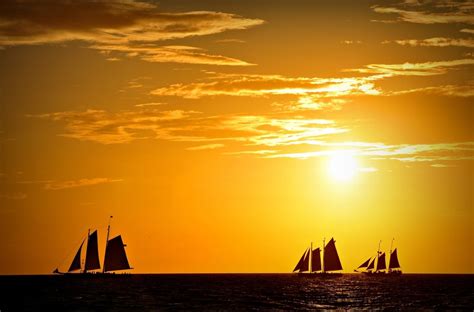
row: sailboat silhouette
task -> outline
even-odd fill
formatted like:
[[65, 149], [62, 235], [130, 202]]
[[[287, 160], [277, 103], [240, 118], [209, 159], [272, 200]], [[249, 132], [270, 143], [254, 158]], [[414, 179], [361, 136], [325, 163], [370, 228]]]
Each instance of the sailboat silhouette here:
[[322, 262], [321, 259], [321, 250], [319, 247], [313, 250], [312, 243], [308, 249], [307, 248], [292, 272], [298, 272], [298, 275], [307, 276], [319, 276], [327, 274], [331, 276], [339, 276], [343, 274], [339, 273], [331, 273], [329, 272], [339, 271], [343, 269], [338, 254], [335, 244], [335, 240], [333, 238], [325, 245], [323, 239], [323, 243]]
[[63, 275], [86, 276], [94, 275], [95, 276], [107, 276], [112, 275], [106, 273], [132, 269], [129, 264], [125, 250], [126, 245], [123, 242], [121, 235], [119, 235], [109, 240], [110, 228], [110, 222], [111, 216], [109, 220], [109, 224], [107, 230], [107, 234], [105, 251], [104, 262], [102, 267], [102, 272], [96, 271], [101, 269], [99, 257], [98, 242], [98, 234], [96, 230], [91, 233], [88, 230], [85, 258], [82, 266], [81, 263], [81, 259], [82, 249], [86, 240], [84, 239], [78, 249], [71, 263], [67, 272], [61, 272], [57, 267], [52, 273]]
[[397, 247], [392, 252], [393, 243], [394, 239], [393, 238], [390, 250], [390, 254], [388, 270], [386, 264], [386, 256], [385, 252], [380, 252], [380, 248], [381, 240], [379, 243], [379, 247], [377, 251], [377, 256], [371, 257], [363, 263], [356, 269], [353, 271], [371, 275], [379, 275], [383, 274], [396, 275], [401, 275], [402, 273], [400, 264], [398, 258]]

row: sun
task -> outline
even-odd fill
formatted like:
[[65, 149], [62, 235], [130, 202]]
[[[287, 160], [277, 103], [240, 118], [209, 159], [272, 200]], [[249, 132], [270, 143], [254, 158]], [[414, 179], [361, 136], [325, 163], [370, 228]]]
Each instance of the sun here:
[[334, 180], [343, 182], [352, 180], [357, 172], [358, 166], [357, 162], [353, 154], [349, 151], [339, 151], [330, 156], [328, 164], [328, 172], [330, 177]]

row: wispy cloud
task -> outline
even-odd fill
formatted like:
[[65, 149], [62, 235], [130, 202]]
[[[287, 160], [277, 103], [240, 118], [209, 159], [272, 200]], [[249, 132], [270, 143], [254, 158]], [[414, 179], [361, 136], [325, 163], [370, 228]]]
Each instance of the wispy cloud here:
[[433, 87], [429, 87], [417, 88], [399, 91], [390, 92], [390, 95], [398, 95], [414, 93], [421, 93], [439, 95], [445, 96], [468, 97], [474, 97], [474, 84], [472, 81], [465, 85], [444, 85]]
[[405, 162], [423, 162], [444, 161], [467, 160], [474, 160], [474, 142], [439, 143], [437, 144], [410, 144], [388, 145], [381, 143], [359, 142], [319, 142], [320, 149], [316, 151], [289, 153], [278, 153], [265, 156], [265, 158], [284, 158], [305, 159], [317, 157], [327, 157], [341, 152], [341, 150], [350, 151], [352, 155], [359, 157], [369, 157], [376, 160], [395, 160]]
[[169, 135], [166, 127], [173, 128], [173, 124], [178, 120], [187, 118], [198, 113], [194, 111], [173, 110], [171, 111], [162, 111], [152, 108], [143, 107], [139, 109], [128, 111], [123, 111], [114, 113], [103, 110], [88, 110], [80, 112], [74, 111], [50, 113], [49, 114], [31, 115], [29, 117], [48, 119], [65, 122], [67, 132], [61, 135], [61, 136], [106, 144], [127, 143], [139, 139], [158, 137], [166, 137]]
[[347, 71], [354, 71], [362, 73], [377, 74], [387, 75], [384, 77], [403, 76], [428, 76], [444, 74], [451, 68], [463, 66], [474, 65], [474, 59], [456, 59], [458, 60], [440, 61], [417, 63], [411, 63], [407, 62], [402, 64], [370, 64], [365, 66], [365, 68], [353, 69]]
[[474, 29], [462, 29], [459, 31], [466, 33], [474, 34]]
[[55, 181], [49, 182], [44, 185], [44, 190], [54, 190], [52, 191], [58, 190], [74, 188], [89, 186], [107, 183], [112, 183], [124, 181], [121, 179], [99, 178], [85, 178], [77, 180], [59, 181]]
[[397, 19], [386, 20], [384, 21], [395, 22], [405, 22], [423, 24], [434, 24], [439, 23], [443, 24], [450, 23], [455, 23], [474, 24], [474, 6], [471, 1], [462, 1], [442, 0], [440, 1], [405, 1], [389, 7], [385, 6], [373, 6], [372, 8], [376, 13], [397, 15]]
[[205, 144], [207, 145], [203, 145], [188, 147], [187, 150], [193, 151], [210, 150], [220, 148], [224, 146], [224, 144]]
[[233, 39], [229, 38], [231, 39], [226, 39], [216, 40], [216, 43], [245, 43], [246, 41], [239, 39]]
[[89, 110], [81, 112], [61, 112], [37, 115], [31, 117], [47, 119], [65, 123], [66, 132], [59, 135], [84, 141], [90, 141], [105, 144], [113, 144], [126, 143], [144, 139], [156, 139], [190, 143], [205, 142], [215, 147], [227, 141], [233, 141], [245, 145], [286, 146], [304, 144], [311, 144], [316, 138], [331, 135], [343, 133], [350, 131], [346, 128], [338, 125], [333, 121], [324, 119], [312, 119], [301, 116], [241, 115], [204, 116], [194, 111], [161, 111], [154, 109], [141, 108], [135, 110], [115, 112], [110, 112], [102, 110]]
[[112, 52], [117, 52], [122, 54], [127, 57], [137, 57], [145, 61], [152, 62], [165, 63], [169, 62], [178, 63], [200, 64], [215, 65], [238, 66], [248, 66], [253, 64], [233, 58], [217, 55], [208, 54], [204, 49], [188, 46], [161, 46], [159, 47], [147, 45], [136, 46], [120, 45], [102, 45], [93, 45], [89, 48], [109, 53]]
[[465, 39], [459, 38], [460, 39], [452, 38], [434, 37], [436, 38], [422, 39], [423, 40], [413, 39], [398, 40], [390, 41], [385, 41], [382, 43], [389, 43], [393, 42], [402, 45], [410, 46], [414, 47], [418, 46], [427, 47], [445, 47], [454, 46], [461, 47], [474, 48], [474, 39], [469, 38]]
[[[215, 34], [230, 30], [246, 29], [264, 23], [261, 19], [247, 18], [233, 14], [209, 11], [196, 11], [176, 13], [163, 12], [154, 3], [131, 0], [52, 1], [41, 2], [30, 0], [6, 0], [0, 2], [0, 46], [13, 46], [17, 45], [67, 42], [77, 40], [92, 43], [91, 47], [109, 53], [122, 53], [129, 57], [137, 56], [145, 61], [158, 62], [173, 62], [224, 65], [247, 65], [246, 62], [207, 53], [203, 50], [191, 47], [182, 47], [156, 46], [157, 41]], [[116, 56], [109, 56], [108, 60], [118, 60]]]
[[27, 194], [20, 192], [16, 192], [12, 193], [0, 193], [0, 199], [13, 200], [23, 200], [27, 198]]
[[191, 83], [187, 84], [175, 84], [153, 90], [151, 94], [163, 96], [176, 96], [193, 99], [209, 96], [217, 96], [221, 95], [234, 96], [255, 96], [253, 97], [272, 95], [319, 95], [322, 97], [328, 97], [364, 94], [379, 94], [371, 80], [364, 77], [338, 78], [298, 77], [288, 77], [280, 75], [236, 74], [226, 74], [209, 72], [209, 76], [202, 82]]

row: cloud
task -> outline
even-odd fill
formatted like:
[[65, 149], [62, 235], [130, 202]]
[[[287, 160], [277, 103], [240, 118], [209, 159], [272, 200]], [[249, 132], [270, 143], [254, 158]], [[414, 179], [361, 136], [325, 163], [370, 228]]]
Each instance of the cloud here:
[[220, 39], [222, 40], [217, 40], [214, 42], [219, 43], [245, 43], [246, 41], [239, 39]]
[[[29, 116], [65, 123], [65, 132], [59, 135], [64, 137], [104, 144], [122, 144], [144, 139], [157, 139], [178, 142], [207, 142], [206, 148], [214, 147], [227, 141], [231, 141], [248, 146], [287, 146], [303, 144], [313, 144], [315, 138], [344, 133], [349, 129], [336, 125], [332, 120], [306, 118], [302, 116], [240, 115], [204, 116], [196, 111], [161, 111], [151, 108], [140, 108], [134, 110], [114, 112], [95, 110], [60, 112]], [[190, 147], [191, 151], [198, 147]], [[201, 146], [197, 148], [205, 148]]]
[[169, 134], [164, 126], [168, 125], [171, 129], [174, 121], [187, 118], [199, 112], [178, 110], [166, 111], [160, 111], [156, 109], [146, 107], [135, 110], [118, 112], [114, 113], [103, 110], [93, 110], [60, 112], [36, 115], [28, 115], [31, 117], [47, 119], [65, 122], [67, 131], [62, 136], [87, 141], [92, 141], [105, 144], [127, 143], [139, 139], [158, 137], [165, 137]]
[[445, 161], [468, 160], [474, 160], [474, 142], [439, 143], [435, 144], [409, 144], [387, 145], [383, 143], [359, 142], [325, 142], [323, 141], [318, 143], [322, 149], [315, 151], [291, 153], [278, 153], [265, 156], [265, 158], [282, 158], [305, 159], [317, 157], [327, 157], [341, 152], [341, 150], [350, 151], [352, 155], [359, 157], [370, 157], [376, 160], [395, 160], [405, 162], [422, 162]]
[[134, 105], [137, 107], [145, 107], [158, 106], [167, 105], [167, 103], [157, 102], [152, 102], [148, 103], [144, 103]]
[[17, 193], [0, 193], [0, 199], [13, 200], [23, 200], [27, 198], [27, 194], [19, 192], [15, 192]]
[[386, 64], [368, 64], [363, 68], [345, 69], [344, 72], [359, 72], [367, 76], [332, 78], [310, 77], [290, 77], [281, 75], [249, 74], [238, 74], [207, 72], [207, 76], [196, 82], [174, 84], [158, 88], [150, 93], [159, 96], [175, 96], [187, 99], [197, 99], [205, 97], [227, 96], [240, 97], [275, 97], [285, 95], [295, 96], [296, 100], [285, 99], [284, 104], [277, 100], [271, 105], [277, 110], [291, 111], [304, 110], [339, 110], [346, 103], [351, 101], [351, 97], [365, 95], [373, 96], [380, 95], [387, 96], [413, 92], [425, 92], [435, 94], [458, 96], [470, 96], [469, 86], [455, 86], [449, 85], [438, 87], [429, 87], [397, 92], [379, 89], [374, 83], [391, 77], [402, 76], [424, 76], [441, 75], [456, 67], [466, 67], [474, 64], [474, 59], [460, 59], [454, 60], [418, 63]]
[[372, 6], [373, 12], [384, 14], [393, 14], [398, 16], [395, 20], [386, 20], [381, 22], [389, 21], [390, 22], [405, 22], [423, 24], [434, 24], [439, 23], [443, 24], [450, 23], [455, 23], [474, 24], [474, 5], [469, 1], [454, 1], [449, 0], [445, 1], [407, 1], [391, 7], [379, 6]]
[[124, 180], [120, 179], [98, 178], [86, 178], [77, 180], [59, 181], [55, 181], [46, 183], [44, 187], [45, 190], [59, 190], [73, 188], [88, 186], [100, 184], [109, 183], [120, 182]]
[[[61, 112], [32, 116], [65, 123], [65, 132], [59, 135], [69, 138], [105, 144], [122, 144], [144, 139], [153, 139], [187, 143], [186, 151], [224, 149], [222, 154], [237, 156], [246, 155], [264, 158], [281, 158], [304, 159], [316, 157], [328, 157], [343, 150], [350, 151], [355, 157], [363, 157], [375, 160], [387, 160], [405, 162], [444, 162], [474, 159], [474, 142], [463, 142], [428, 144], [387, 144], [379, 142], [347, 141], [338, 141], [339, 135], [348, 133], [352, 130], [331, 120], [310, 118], [292, 113], [276, 113], [264, 115], [234, 115], [207, 116], [193, 111], [159, 111], [155, 109], [136, 108], [135, 110], [112, 112], [101, 110], [88, 110], [81, 112]], [[46, 189], [52, 190], [111, 182], [115, 180], [97, 178], [59, 182], [53, 181], [42, 181]], [[375, 171], [369, 167], [361, 170], [368, 172]]]
[[[131, 57], [135, 55], [146, 61], [157, 62], [173, 62], [224, 65], [236, 65], [240, 62], [231, 58], [227, 59], [222, 56], [210, 55], [199, 49], [190, 47], [173, 48], [168, 46], [158, 47], [155, 42], [167, 40], [215, 34], [230, 30], [240, 30], [263, 24], [263, 20], [243, 17], [238, 15], [228, 13], [208, 11], [196, 11], [176, 13], [163, 12], [153, 3], [131, 0], [107, 0], [63, 1], [5, 0], [0, 2], [0, 46], [10, 46], [67, 42], [77, 40], [91, 43], [93, 48], [107, 53], [116, 52], [125, 52], [127, 56]], [[108, 60], [118, 60], [116, 56], [109, 56]], [[247, 62], [240, 61], [244, 66]]]
[[466, 33], [474, 34], [474, 29], [462, 29], [459, 31]]
[[420, 92], [421, 93], [439, 95], [446, 96], [469, 97], [474, 97], [474, 83], [470, 82], [469, 84], [465, 85], [444, 85], [433, 87], [429, 87], [419, 88], [404, 90], [400, 91], [390, 92], [390, 95], [400, 95]]
[[161, 46], [159, 47], [147, 45], [136, 46], [118, 45], [93, 45], [89, 48], [99, 50], [106, 53], [115, 52], [121, 53], [128, 57], [137, 57], [144, 61], [164, 63], [168, 62], [196, 64], [216, 65], [235, 66], [246, 66], [255, 65], [250, 63], [233, 58], [217, 55], [209, 54], [203, 49], [187, 46]]
[[430, 47], [445, 47], [454, 46], [461, 47], [474, 48], [474, 40], [470, 38], [466, 39], [458, 39], [450, 38], [437, 37], [433, 38], [425, 39], [421, 40], [413, 39], [399, 40], [389, 41], [385, 41], [382, 43], [389, 43], [394, 42], [400, 45], [405, 45], [415, 47], [415, 46]]
[[202, 145], [190, 147], [187, 148], [187, 150], [194, 151], [207, 150], [220, 148], [224, 146], [224, 144], [205, 144], [207, 145]]
[[454, 67], [474, 65], [474, 59], [459, 59], [457, 60], [441, 61], [418, 63], [389, 64], [370, 64], [365, 66], [365, 68], [357, 69], [350, 69], [346, 71], [354, 71], [362, 73], [378, 74], [386, 75], [383, 77], [404, 76], [428, 76], [444, 74], [450, 69]]
[[272, 95], [318, 95], [321, 97], [329, 97], [351, 95], [369, 94], [374, 95], [379, 93], [370, 80], [363, 77], [339, 78], [297, 77], [287, 77], [279, 75], [237, 74], [228, 74], [208, 72], [209, 76], [202, 82], [198, 82], [186, 84], [179, 83], [153, 90], [151, 94], [162, 96], [177, 96], [185, 98], [194, 99], [209, 96], [218, 96], [222, 95], [233, 96], [245, 96], [256, 97]]

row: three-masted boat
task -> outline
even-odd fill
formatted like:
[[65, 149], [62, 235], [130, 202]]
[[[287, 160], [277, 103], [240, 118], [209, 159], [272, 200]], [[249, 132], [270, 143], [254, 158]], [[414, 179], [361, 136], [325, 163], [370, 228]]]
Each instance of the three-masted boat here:
[[81, 261], [82, 250], [86, 239], [83, 240], [72, 261], [67, 272], [60, 272], [57, 267], [52, 273], [66, 275], [74, 275], [76, 276], [85, 274], [107, 276], [107, 273], [124, 270], [132, 269], [129, 264], [125, 250], [126, 245], [123, 242], [121, 235], [119, 235], [109, 240], [110, 228], [110, 221], [106, 232], [107, 234], [104, 260], [103, 262], [102, 271], [100, 271], [101, 267], [99, 258], [98, 243], [98, 235], [96, 230], [91, 233], [88, 230], [87, 239], [87, 243], [84, 261]]
[[[311, 276], [317, 276], [324, 275], [329, 273], [332, 276], [338, 276], [342, 273], [332, 273], [330, 272], [339, 271], [343, 269], [338, 254], [335, 244], [335, 240], [333, 238], [325, 245], [323, 239], [323, 253], [319, 247], [315, 249], [312, 248], [312, 242], [308, 250], [307, 248], [292, 272], [298, 272], [298, 274], [307, 276], [308, 274]], [[321, 259], [321, 252], [322, 254], [322, 262]]]
[[363, 263], [356, 269], [353, 271], [371, 275], [374, 274], [378, 275], [382, 274], [397, 275], [401, 275], [402, 273], [400, 264], [398, 258], [397, 247], [392, 252], [393, 243], [393, 239], [389, 254], [390, 254], [388, 268], [386, 265], [386, 256], [385, 252], [380, 252], [380, 240], [379, 245], [376, 256], [371, 257]]

